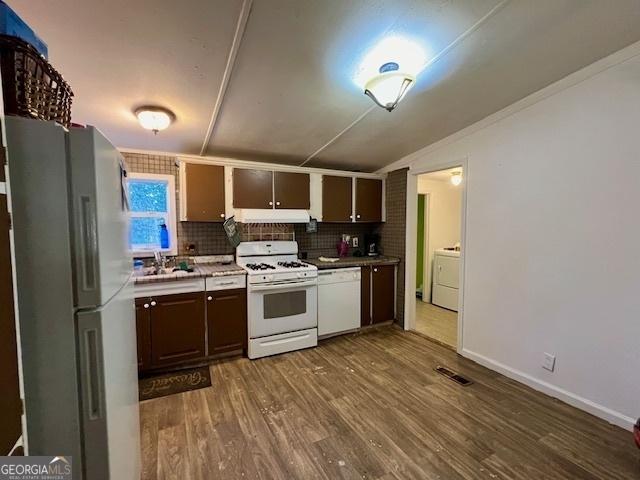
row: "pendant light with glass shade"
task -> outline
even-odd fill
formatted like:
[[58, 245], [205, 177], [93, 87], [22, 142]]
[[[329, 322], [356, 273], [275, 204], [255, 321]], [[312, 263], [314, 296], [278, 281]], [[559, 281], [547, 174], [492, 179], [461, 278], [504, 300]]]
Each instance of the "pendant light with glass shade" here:
[[415, 76], [405, 72], [400, 72], [398, 63], [392, 62], [388, 62], [379, 67], [379, 74], [370, 79], [366, 84], [364, 93], [372, 99], [376, 104], [390, 112], [394, 109], [410, 89], [415, 82]]

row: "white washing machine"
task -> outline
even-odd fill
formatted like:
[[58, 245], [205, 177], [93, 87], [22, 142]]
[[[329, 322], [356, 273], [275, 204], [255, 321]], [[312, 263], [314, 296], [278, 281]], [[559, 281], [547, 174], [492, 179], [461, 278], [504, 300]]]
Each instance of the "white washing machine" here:
[[449, 250], [439, 249], [434, 251], [432, 292], [432, 304], [458, 312], [459, 273], [460, 252]]

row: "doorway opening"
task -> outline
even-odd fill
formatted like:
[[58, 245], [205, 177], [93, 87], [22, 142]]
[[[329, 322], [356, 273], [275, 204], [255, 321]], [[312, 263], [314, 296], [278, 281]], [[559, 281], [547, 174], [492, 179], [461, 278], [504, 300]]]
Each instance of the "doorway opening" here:
[[458, 344], [458, 313], [460, 282], [460, 262], [463, 189], [461, 184], [463, 172], [462, 166], [443, 170], [417, 175], [416, 282], [415, 322], [413, 328], [416, 332], [455, 350]]

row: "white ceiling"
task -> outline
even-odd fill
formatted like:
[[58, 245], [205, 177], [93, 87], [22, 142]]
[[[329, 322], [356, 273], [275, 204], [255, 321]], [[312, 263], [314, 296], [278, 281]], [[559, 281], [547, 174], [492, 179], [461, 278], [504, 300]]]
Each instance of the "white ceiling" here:
[[[49, 45], [50, 59], [70, 83], [75, 92], [73, 121], [96, 125], [119, 147], [194, 154], [223, 155], [244, 159], [368, 171], [373, 171], [438, 140], [631, 43], [640, 40], [640, 0], [394, 0], [245, 0], [251, 9], [210, 140], [207, 135], [244, 0], [195, 0], [184, 2], [149, 0], [55, 0], [8, 1]], [[360, 60], [373, 44], [391, 34], [410, 36], [439, 59], [424, 70], [414, 88], [391, 114], [373, 105], [351, 80]], [[143, 104], [157, 104], [174, 110], [177, 122], [156, 136], [139, 126], [131, 110]]]

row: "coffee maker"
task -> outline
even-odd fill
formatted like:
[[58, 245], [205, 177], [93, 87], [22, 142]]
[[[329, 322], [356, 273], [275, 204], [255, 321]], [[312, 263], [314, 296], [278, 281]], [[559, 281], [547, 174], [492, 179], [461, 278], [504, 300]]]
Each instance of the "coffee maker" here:
[[375, 234], [366, 234], [365, 237], [365, 249], [366, 255], [371, 256], [379, 256], [379, 235]]

